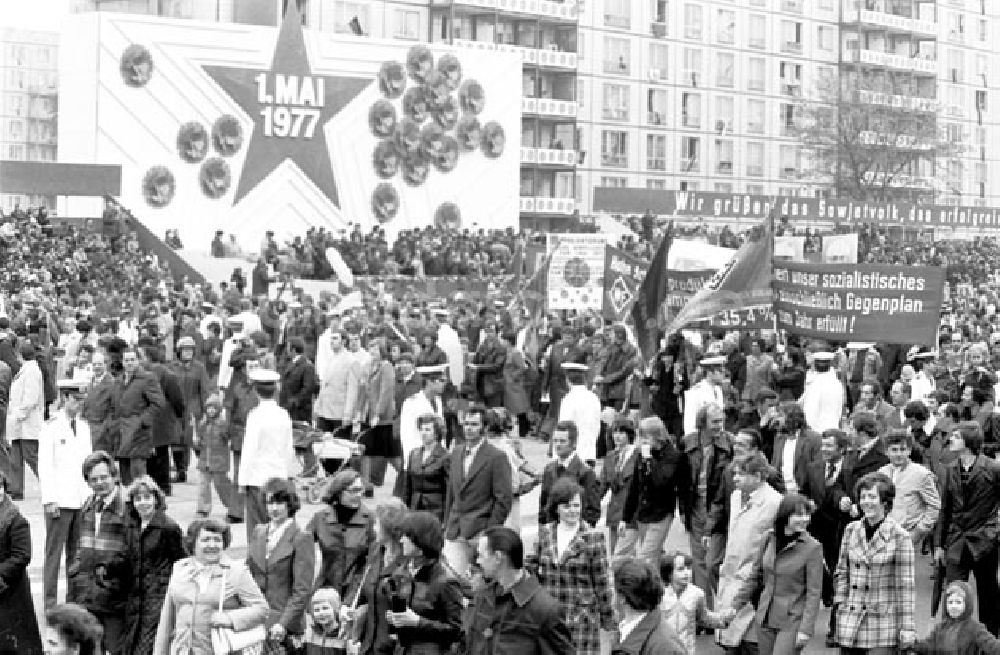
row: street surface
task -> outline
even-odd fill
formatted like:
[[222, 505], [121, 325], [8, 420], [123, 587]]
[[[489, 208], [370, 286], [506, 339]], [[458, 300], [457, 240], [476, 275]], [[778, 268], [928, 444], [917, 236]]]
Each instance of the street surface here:
[[[33, 555], [29, 570], [36, 613], [41, 617], [43, 613], [42, 569], [44, 556], [44, 524], [37, 480], [29, 470], [26, 475], [26, 500], [17, 504], [31, 525]], [[186, 484], [173, 484], [173, 495], [169, 497], [167, 513], [184, 529], [195, 519], [198, 473], [192, 465]], [[930, 620], [930, 599], [933, 585], [930, 575], [931, 568], [927, 557], [918, 555], [916, 601], [916, 617], [918, 636], [926, 635], [932, 624]], [[537, 514], [539, 490], [537, 486], [531, 493], [521, 498], [522, 534], [527, 552], [533, 546], [537, 533]], [[827, 649], [823, 643], [830, 611], [822, 607], [814, 637], [804, 652], [820, 654], [837, 653], [837, 649]], [[542, 470], [546, 454], [546, 444], [528, 439], [523, 441], [523, 453], [535, 470]], [[676, 549], [689, 551], [687, 536], [680, 521], [674, 521], [665, 548], [668, 552]], [[239, 559], [246, 556], [246, 531], [244, 525], [234, 525], [232, 544], [228, 552], [230, 558]], [[395, 475], [390, 466], [384, 486], [376, 491], [375, 498], [367, 501], [375, 504], [389, 497]], [[722, 652], [709, 636], [700, 636], [698, 643], [698, 652], [712, 655]], [[321, 505], [304, 504], [296, 517], [301, 525], [305, 525]], [[216, 497], [213, 506], [213, 516], [222, 519], [226, 513]], [[65, 592], [65, 570], [60, 576], [59, 599], [63, 599]], [[610, 645], [605, 634], [603, 653], [610, 653]]]

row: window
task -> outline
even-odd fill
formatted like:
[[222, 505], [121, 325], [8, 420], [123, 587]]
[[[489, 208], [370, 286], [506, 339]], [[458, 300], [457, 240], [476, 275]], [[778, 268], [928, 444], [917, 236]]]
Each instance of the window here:
[[393, 38], [416, 40], [419, 38], [419, 33], [420, 15], [418, 11], [395, 9], [393, 16]]
[[716, 39], [718, 43], [727, 44], [733, 44], [735, 39], [735, 12], [727, 9], [718, 9], [716, 28]]
[[762, 92], [766, 89], [766, 68], [764, 59], [755, 57], [748, 60], [748, 90]]
[[603, 84], [603, 93], [602, 116], [604, 120], [629, 121], [629, 87], [624, 85], [614, 84]]
[[748, 184], [746, 187], [746, 193], [750, 195], [764, 195], [764, 186], [759, 184]]
[[764, 144], [761, 142], [747, 142], [746, 145], [746, 175], [754, 177], [762, 177], [764, 173]]
[[796, 13], [800, 14], [803, 13], [803, 0], [781, 0], [781, 11]]
[[835, 6], [834, 0], [819, 0], [819, 9], [827, 11], [832, 11]]
[[988, 38], [988, 23], [986, 19], [981, 19], [978, 21], [979, 27], [978, 32], [980, 42], [986, 42]]
[[647, 170], [655, 170], [666, 171], [666, 136], [662, 135], [647, 135], [646, 143], [647, 153]]
[[605, 7], [604, 20], [605, 26], [623, 29], [629, 29], [631, 24], [630, 17], [630, 6], [631, 0], [604, 0]]
[[653, 20], [658, 23], [667, 23], [668, 8], [668, 4], [667, 0], [653, 0]]
[[802, 53], [802, 23], [795, 21], [781, 21], [781, 52], [796, 53]]
[[630, 71], [630, 43], [628, 39], [612, 37], [604, 37], [604, 72], [623, 75], [629, 75]]
[[668, 80], [668, 50], [666, 45], [657, 43], [651, 43], [649, 49], [649, 57], [650, 75], [651, 79], [664, 80]]
[[734, 80], [734, 73], [735, 57], [733, 53], [725, 52], [718, 52], [716, 56], [716, 85], [723, 88], [733, 88], [735, 83]]
[[797, 177], [800, 169], [800, 150], [798, 146], [790, 145], [781, 145], [779, 152], [780, 169], [779, 174], [782, 179], [791, 179]]
[[779, 74], [781, 85], [780, 91], [783, 95], [794, 96], [801, 96], [802, 65], [784, 61], [779, 63]]
[[733, 175], [733, 157], [734, 145], [732, 139], [715, 139], [716, 172], [725, 175]]
[[733, 133], [734, 119], [734, 100], [732, 96], [719, 96], [715, 98], [715, 132], [719, 134], [729, 134]]
[[682, 96], [681, 104], [682, 126], [690, 128], [701, 128], [701, 95], [696, 93], [684, 92]]
[[759, 49], [764, 49], [766, 45], [766, 17], [758, 14], [752, 14], [749, 16], [748, 37], [748, 43], [749, 47]]
[[818, 26], [817, 31], [817, 46], [820, 50], [827, 51], [833, 51], [834, 43], [835, 34], [833, 28], [829, 26]]
[[985, 112], [988, 110], [987, 105], [987, 90], [976, 90], [976, 96], [975, 105], [977, 112]]
[[779, 106], [779, 113], [781, 124], [781, 136], [794, 136], [796, 126], [795, 105], [787, 103], [781, 103]]
[[583, 107], [585, 103], [586, 92], [584, 79], [578, 77], [577, 84], [577, 94], [578, 106]]
[[601, 154], [603, 166], [624, 168], [628, 165], [627, 144], [627, 133], [623, 131], [602, 130], [602, 145]]
[[679, 172], [683, 173], [700, 171], [700, 137], [695, 137], [685, 136], [681, 138], [681, 144], [680, 167]]
[[700, 184], [696, 181], [681, 180], [679, 183], [679, 190], [683, 191], [687, 191], [696, 192], [700, 189]]
[[952, 83], [959, 83], [963, 82], [964, 72], [964, 51], [957, 49], [949, 49], [948, 54], [948, 64], [950, 79]]
[[717, 193], [731, 194], [733, 191], [733, 184], [726, 182], [716, 182], [714, 185], [714, 191]]
[[25, 155], [25, 150], [23, 145], [19, 144], [8, 144], [7, 154], [8, 153], [7, 159], [12, 160], [23, 160]]
[[369, 4], [366, 0], [362, 0], [346, 1], [334, 3], [333, 20], [333, 31], [337, 33], [354, 34], [350, 24], [356, 18], [359, 25], [362, 31], [367, 34], [370, 28], [370, 8]]
[[764, 134], [764, 129], [766, 108], [766, 104], [764, 100], [749, 99], [747, 105], [747, 131], [752, 134]]
[[703, 36], [703, 17], [702, 6], [696, 4], [688, 3], [685, 5], [684, 18], [684, 38], [694, 40], [702, 40]]
[[696, 87], [700, 86], [703, 65], [702, 60], [702, 50], [694, 48], [685, 48], [683, 52], [683, 83]]
[[647, 122], [651, 125], [666, 125], [667, 94], [665, 90], [659, 89], [647, 89]]
[[601, 176], [601, 186], [604, 187], [623, 188], [627, 187], [627, 178], [616, 176]]
[[666, 190], [666, 180], [660, 179], [651, 178], [646, 180], [646, 188], [656, 190]]

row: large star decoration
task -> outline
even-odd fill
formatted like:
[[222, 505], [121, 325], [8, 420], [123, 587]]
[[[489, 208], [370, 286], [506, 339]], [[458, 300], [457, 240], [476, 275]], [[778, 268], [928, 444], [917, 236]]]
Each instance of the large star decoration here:
[[289, 2], [280, 29], [270, 70], [261, 70], [213, 66], [202, 66], [206, 72], [247, 114], [254, 124], [253, 130], [234, 198], [234, 205], [288, 158], [339, 208], [339, 200], [324, 131], [325, 124], [373, 81], [369, 78], [312, 75], [302, 32], [301, 19], [295, 2]]

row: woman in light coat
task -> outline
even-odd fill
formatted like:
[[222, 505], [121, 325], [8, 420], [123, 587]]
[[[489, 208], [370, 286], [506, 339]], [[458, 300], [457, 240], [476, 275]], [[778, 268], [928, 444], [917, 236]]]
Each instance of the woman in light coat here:
[[22, 499], [24, 491], [24, 466], [26, 462], [38, 475], [38, 441], [44, 420], [44, 411], [45, 405], [43, 376], [36, 359], [35, 348], [31, 342], [25, 340], [20, 344], [18, 354], [22, 363], [11, 384], [6, 419], [6, 438], [10, 445], [10, 457], [11, 475], [9, 492], [15, 501]]
[[153, 653], [157, 655], [213, 655], [212, 628], [223, 627], [243, 631], [265, 624], [269, 609], [267, 602], [245, 565], [222, 559], [222, 551], [230, 545], [231, 533], [227, 524], [211, 519], [198, 519], [191, 524], [187, 532], [188, 547], [194, 555], [177, 562], [174, 566], [163, 605]]

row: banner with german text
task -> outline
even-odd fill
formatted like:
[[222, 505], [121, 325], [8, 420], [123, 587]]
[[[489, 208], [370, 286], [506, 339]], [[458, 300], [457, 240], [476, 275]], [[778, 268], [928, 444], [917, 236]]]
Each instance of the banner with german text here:
[[858, 341], [935, 346], [943, 297], [945, 268], [880, 265], [803, 264], [774, 260], [773, 267], [774, 309], [778, 327], [792, 334], [837, 341]]

